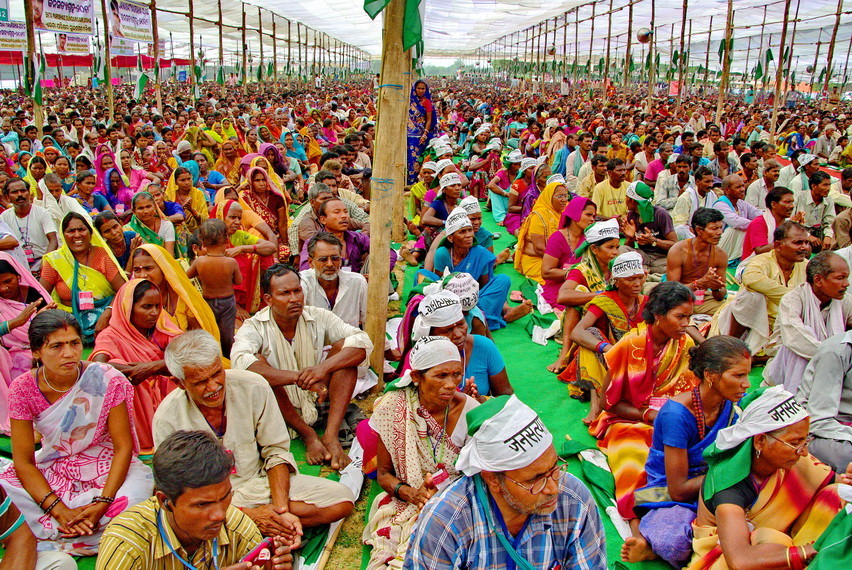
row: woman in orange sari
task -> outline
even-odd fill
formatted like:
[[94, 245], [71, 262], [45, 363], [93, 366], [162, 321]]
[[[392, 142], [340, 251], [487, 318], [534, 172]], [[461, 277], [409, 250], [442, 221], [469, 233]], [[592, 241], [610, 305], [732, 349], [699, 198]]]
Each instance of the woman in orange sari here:
[[633, 495], [636, 488], [644, 484], [644, 466], [651, 446], [653, 423], [658, 411], [668, 398], [691, 389], [697, 384], [696, 378], [688, 369], [689, 358], [688, 351], [695, 344], [685, 332], [693, 312], [694, 295], [689, 288], [678, 282], [664, 282], [653, 289], [643, 310], [643, 319], [648, 326], [632, 330], [609, 348], [607, 341], [601, 342], [596, 350], [605, 353], [608, 375], [604, 382], [603, 403], [604, 410], [590, 426], [590, 433], [600, 440], [598, 446], [606, 455], [615, 480], [615, 492], [619, 513], [626, 519], [636, 518], [633, 512]]
[[157, 407], [167, 393], [175, 387], [164, 361], [164, 350], [172, 338], [184, 333], [163, 309], [161, 292], [152, 282], [142, 279], [133, 279], [120, 288], [116, 295], [108, 327], [98, 335], [90, 359], [95, 362], [107, 362], [124, 374], [134, 386], [134, 398], [133, 415], [141, 451], [145, 453], [153, 449], [152, 422]]
[[240, 197], [246, 205], [261, 217], [275, 233], [279, 240], [278, 249], [279, 258], [286, 259], [290, 256], [290, 252], [287, 238], [288, 218], [288, 211], [287, 200], [279, 188], [275, 186], [266, 170], [261, 167], [256, 166], [249, 169], [246, 175], [246, 180], [240, 191]]
[[260, 285], [260, 275], [275, 262], [274, 256], [277, 250], [275, 244], [252, 235], [241, 228], [242, 223], [243, 208], [238, 201], [228, 200], [215, 205], [212, 211], [212, 216], [224, 221], [227, 227], [229, 246], [225, 253], [237, 261], [243, 278], [242, 284], [234, 286], [238, 311], [238, 317], [242, 320], [259, 310], [261, 302]]
[[237, 147], [237, 143], [232, 140], [228, 139], [221, 143], [220, 148], [219, 157], [214, 165], [214, 169], [226, 177], [229, 183], [235, 186], [239, 183], [240, 177], [240, 159]]

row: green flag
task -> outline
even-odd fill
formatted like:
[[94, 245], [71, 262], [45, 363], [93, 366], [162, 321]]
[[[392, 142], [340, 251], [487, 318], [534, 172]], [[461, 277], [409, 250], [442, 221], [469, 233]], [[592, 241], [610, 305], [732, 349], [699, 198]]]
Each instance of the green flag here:
[[719, 63], [722, 63], [725, 51], [726, 42], [723, 40], [719, 42], [718, 55]]
[[149, 77], [143, 68], [141, 54], [138, 58], [138, 63], [137, 70], [139, 74], [137, 80], [134, 91], [134, 98], [138, 101], [142, 96], [149, 81]]
[[219, 85], [225, 85], [225, 81], [224, 68], [222, 65], [218, 66], [216, 81]]
[[651, 53], [649, 52], [646, 57], [645, 68], [650, 71], [652, 58], [651, 57]]
[[632, 55], [629, 61], [628, 72], [631, 73], [634, 71], [635, 71], [636, 65], [632, 57]]
[[676, 65], [678, 64], [679, 56], [679, 52], [676, 50], [675, 50], [672, 57], [672, 65]]
[[273, 77], [275, 75], [274, 64], [271, 60], [268, 64], [266, 73], [268, 78], [269, 77]]
[[791, 75], [791, 83], [796, 84], [795, 74], [795, 70]]
[[[420, 5], [422, 0], [405, 0], [405, 6], [403, 22], [403, 49], [407, 50], [422, 42], [423, 38], [422, 27], [422, 20], [420, 12]], [[375, 19], [382, 10], [389, 4], [390, 0], [364, 0], [364, 9], [371, 19]]]
[[46, 61], [43, 51], [39, 56], [37, 65], [35, 65], [33, 80], [30, 93], [31, 98], [39, 105], [43, 105], [43, 92], [42, 81], [44, 78], [46, 67]]
[[768, 71], [769, 63], [769, 62], [774, 61], [774, 56], [772, 51], [770, 47], [766, 52], [765, 56], [766, 68]]
[[758, 61], [756, 66], [754, 70], [754, 78], [756, 81], [761, 79], [763, 76], [763, 70], [762, 65], [760, 61]]
[[261, 82], [263, 77], [263, 67], [260, 63], [257, 67], [256, 72], [256, 77], [258, 82]]

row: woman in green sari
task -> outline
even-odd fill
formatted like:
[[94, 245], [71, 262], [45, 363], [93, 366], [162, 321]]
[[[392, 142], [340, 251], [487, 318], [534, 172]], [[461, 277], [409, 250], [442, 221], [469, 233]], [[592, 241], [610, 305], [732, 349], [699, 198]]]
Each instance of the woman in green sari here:
[[157, 207], [151, 194], [147, 192], [140, 192], [134, 196], [131, 205], [133, 214], [130, 221], [124, 228], [133, 231], [145, 242], [163, 247], [174, 258], [176, 250], [175, 245], [176, 236], [174, 226]]
[[58, 308], [73, 313], [83, 330], [84, 342], [91, 343], [96, 332], [106, 327], [108, 321], [102, 315], [112, 301], [116, 291], [126, 282], [126, 277], [99, 235], [95, 233], [86, 217], [76, 212], [70, 212], [62, 219], [61, 229], [64, 243], [59, 249], [44, 255], [40, 283], [52, 297]]

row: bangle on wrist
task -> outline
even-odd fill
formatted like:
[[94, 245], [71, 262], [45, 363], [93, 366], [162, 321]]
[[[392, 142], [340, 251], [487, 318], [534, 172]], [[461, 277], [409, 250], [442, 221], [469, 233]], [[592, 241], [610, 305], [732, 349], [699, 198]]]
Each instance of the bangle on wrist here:
[[39, 507], [42, 508], [44, 503], [50, 496], [54, 494], [54, 491], [51, 489], [38, 504]]
[[4, 335], [9, 334], [9, 333], [11, 329], [9, 323], [9, 321], [2, 321], [4, 322], [0, 322], [0, 336]]
[[652, 409], [653, 408], [647, 407], [643, 412], [641, 418], [642, 416], [642, 420], [644, 423], [648, 423], [647, 415]]
[[94, 503], [104, 503], [111, 504], [113, 503], [115, 499], [114, 497], [98, 496], [92, 499], [93, 504]]
[[50, 514], [51, 511], [61, 502], [61, 498], [57, 497], [55, 501], [54, 502], [50, 504], [50, 506], [44, 509], [43, 510], [45, 514]]
[[398, 493], [399, 489], [403, 486], [410, 486], [405, 482], [401, 481], [394, 487], [393, 494], [394, 497], [399, 499], [400, 498]]

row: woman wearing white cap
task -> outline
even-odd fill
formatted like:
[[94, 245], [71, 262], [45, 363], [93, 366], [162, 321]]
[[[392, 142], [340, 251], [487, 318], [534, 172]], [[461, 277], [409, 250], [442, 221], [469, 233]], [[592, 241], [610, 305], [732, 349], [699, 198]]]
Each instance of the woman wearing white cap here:
[[[539, 183], [544, 187], [547, 177], [550, 173], [548, 169], [540, 169], [536, 160], [532, 158], [522, 158], [517, 176], [513, 182], [509, 193], [507, 213], [504, 224], [509, 233], [516, 235], [523, 221], [522, 216], [524, 205], [524, 198], [533, 188], [537, 188]], [[541, 170], [541, 178], [537, 180], [535, 176], [537, 170]]]
[[804, 569], [816, 554], [813, 543], [823, 532], [842, 505], [835, 482], [850, 482], [851, 463], [844, 476], [838, 476], [808, 453], [810, 418], [791, 393], [777, 386], [757, 389], [741, 400], [742, 412], [737, 423], [720, 431], [715, 442], [703, 453], [709, 467], [702, 486], [697, 517], [693, 524], [693, 557], [688, 569], [767, 568], [783, 568]]
[[407, 549], [409, 536], [420, 511], [428, 499], [459, 476], [455, 463], [461, 449], [468, 440], [466, 413], [478, 405], [476, 400], [456, 390], [464, 375], [463, 365], [457, 347], [445, 337], [428, 336], [418, 341], [410, 353], [411, 369], [401, 378], [388, 386], [387, 393], [377, 400], [369, 425], [378, 436], [376, 447], [377, 481], [384, 491], [374, 502], [376, 509], [371, 515], [363, 533], [364, 543], [373, 547], [367, 569], [400, 568]]
[[611, 283], [605, 292], [596, 295], [585, 307], [585, 313], [571, 333], [570, 339], [578, 348], [577, 357], [573, 359], [561, 377], [575, 388], [591, 395], [590, 413], [582, 421], [588, 426], [600, 413], [600, 395], [607, 372], [606, 363], [603, 355], [630, 330], [644, 326], [642, 314], [647, 297], [642, 293], [646, 275], [641, 256], [638, 252], [630, 252], [619, 255], [610, 263]]
[[[472, 146], [467, 170], [470, 175], [471, 183], [469, 189], [472, 195], [483, 201], [487, 199], [486, 186], [496, 173], [500, 166], [500, 153], [503, 147], [500, 139], [487, 140], [490, 135], [490, 127], [484, 125], [477, 132], [476, 140]], [[479, 132], [484, 128], [486, 132]]]
[[[446, 221], [452, 211], [459, 205], [462, 188], [461, 176], [453, 171], [441, 176], [439, 180], [440, 188], [438, 195], [429, 205], [426, 211], [422, 214], [420, 222], [424, 232], [424, 250], [428, 251], [433, 241], [443, 228]], [[438, 171], [441, 171], [440, 164], [438, 164]]]
[[512, 181], [516, 178], [523, 159], [522, 153], [518, 150], [514, 150], [507, 155], [503, 163], [504, 167], [496, 172], [488, 184], [489, 197], [492, 209], [492, 215], [495, 222], [499, 225], [504, 225], [504, 221], [508, 210], [509, 194], [512, 185]]
[[[557, 303], [566, 307], [563, 316], [563, 339], [562, 348], [556, 361], [547, 367], [550, 372], [561, 373], [565, 368], [567, 356], [571, 345], [571, 332], [579, 321], [585, 305], [606, 289], [610, 278], [609, 264], [618, 254], [620, 240], [618, 221], [612, 219], [588, 225], [584, 231], [585, 239], [574, 252], [574, 256], [581, 256], [582, 260], [567, 272], [565, 279], [557, 294]], [[576, 398], [581, 396], [581, 392], [571, 391]]]
[[423, 200], [426, 194], [430, 188], [435, 177], [437, 169], [436, 162], [428, 161], [423, 163], [420, 170], [418, 182], [412, 185], [409, 192], [410, 196], [409, 211], [409, 216], [412, 222], [416, 225], [420, 225], [421, 214], [425, 211]]

